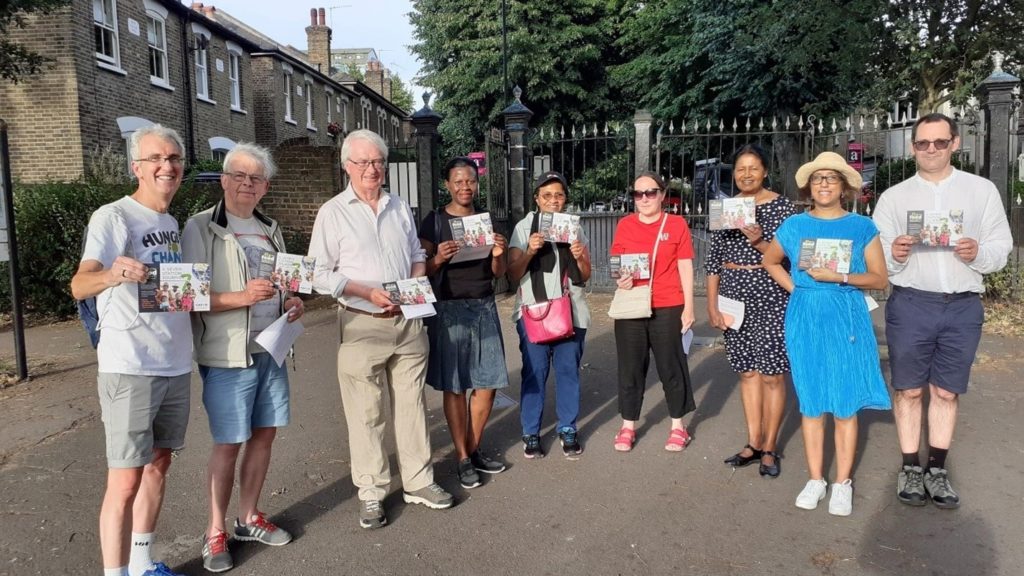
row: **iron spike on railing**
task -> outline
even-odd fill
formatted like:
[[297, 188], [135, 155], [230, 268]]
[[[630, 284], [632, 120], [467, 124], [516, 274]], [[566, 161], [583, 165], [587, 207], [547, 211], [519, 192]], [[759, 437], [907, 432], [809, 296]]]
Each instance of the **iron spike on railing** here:
[[771, 126], [773, 131], [775, 131], [777, 128], [777, 117], [773, 115], [772, 120]]
[[682, 135], [686, 133], [686, 123], [685, 119], [681, 121], [680, 130], [680, 135]]
[[801, 114], [798, 118], [798, 127], [801, 131], [803, 129], [804, 123], [803, 117]]
[[598, 126], [596, 122], [594, 123], [593, 124], [593, 134], [595, 137], [598, 136], [599, 132], [598, 131]]
[[699, 119], [697, 118], [695, 118], [694, 123], [694, 131], [695, 133], [699, 133], [700, 130], [699, 125]]
[[824, 128], [823, 119], [818, 121], [818, 131], [819, 133], [824, 131]]
[[846, 132], [850, 132], [852, 125], [851, 117], [847, 115], [845, 126], [845, 130]]
[[706, 121], [706, 130], [709, 134], [712, 126], [710, 120], [710, 116]]
[[746, 119], [746, 123], [745, 128], [746, 132], [750, 132], [751, 127], [751, 123], [749, 115]]
[[737, 121], [735, 117], [734, 118], [732, 125], [732, 131], [735, 133], [737, 131], [738, 127]]
[[860, 117], [859, 124], [859, 128], [862, 132], [864, 129], [864, 116], [863, 113]]
[[565, 139], [565, 131], [564, 126], [563, 124], [560, 128], [560, 139]]
[[669, 135], [673, 135], [674, 131], [674, 120], [670, 120], [669, 127]]
[[759, 118], [758, 129], [759, 133], [764, 131], [764, 120], [763, 116]]
[[835, 118], [832, 119], [831, 128], [834, 134], [835, 133], [839, 130], [838, 129], [837, 123], [835, 119]]
[[720, 119], [720, 121], [718, 126], [718, 130], [720, 133], [724, 130], [725, 124], [724, 126], [724, 121]]

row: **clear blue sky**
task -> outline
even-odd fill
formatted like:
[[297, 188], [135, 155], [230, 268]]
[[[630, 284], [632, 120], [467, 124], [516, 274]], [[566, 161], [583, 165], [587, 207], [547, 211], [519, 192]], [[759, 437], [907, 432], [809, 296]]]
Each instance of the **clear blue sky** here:
[[[203, 0], [205, 5], [222, 9], [282, 44], [289, 44], [301, 50], [307, 49], [305, 29], [310, 23], [309, 12], [311, 8], [325, 8], [327, 12], [327, 23], [332, 29], [332, 48], [375, 48], [382, 63], [400, 77], [412, 89], [417, 106], [421, 101], [420, 96], [423, 90], [414, 86], [413, 78], [419, 73], [419, 63], [407, 47], [413, 43], [412, 30], [408, 15], [412, 8], [410, 0], [331, 0], [287, 2], [275, 0]], [[185, 5], [191, 4], [191, 0], [184, 0]]]

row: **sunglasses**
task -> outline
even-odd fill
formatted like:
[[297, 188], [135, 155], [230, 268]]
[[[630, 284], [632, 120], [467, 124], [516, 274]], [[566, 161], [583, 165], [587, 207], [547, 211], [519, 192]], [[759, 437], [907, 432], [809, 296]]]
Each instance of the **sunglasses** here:
[[633, 190], [632, 195], [634, 199], [647, 198], [651, 199], [656, 197], [661, 191], [661, 189], [657, 189], [641, 190]]
[[912, 143], [913, 147], [916, 151], [923, 152], [927, 151], [930, 147], [930, 146], [934, 144], [935, 149], [941, 151], [947, 149], [951, 143], [953, 139], [936, 139], [934, 140], [917, 140]]

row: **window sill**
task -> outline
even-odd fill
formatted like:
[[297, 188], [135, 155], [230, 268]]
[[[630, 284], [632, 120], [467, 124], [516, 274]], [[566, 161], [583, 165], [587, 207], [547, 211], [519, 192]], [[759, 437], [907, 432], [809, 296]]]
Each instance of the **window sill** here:
[[308, 131], [313, 132], [318, 132], [317, 128], [315, 126], [311, 125], [307, 125], [306, 127]]
[[166, 90], [170, 92], [174, 92], [175, 88], [167, 83], [161, 79], [151, 76], [150, 81], [152, 86]]
[[287, 123], [293, 125], [297, 125], [297, 122], [294, 120], [290, 118], [287, 117], [283, 120]]
[[243, 109], [233, 106], [229, 109], [233, 112], [245, 115], [247, 115], [247, 111]]
[[127, 71], [114, 64], [108, 62], [97, 60], [96, 63], [97, 67], [123, 76], [127, 76]]
[[215, 105], [217, 104], [217, 102], [205, 96], [199, 95], [197, 93], [196, 99], [199, 101], [204, 102], [208, 104]]

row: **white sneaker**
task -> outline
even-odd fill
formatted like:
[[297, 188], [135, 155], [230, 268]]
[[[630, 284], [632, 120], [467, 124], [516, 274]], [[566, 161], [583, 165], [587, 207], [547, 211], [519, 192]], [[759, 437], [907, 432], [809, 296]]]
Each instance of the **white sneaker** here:
[[809, 510], [814, 510], [820, 501], [824, 499], [827, 491], [828, 483], [823, 479], [810, 479], [807, 483], [796, 499], [795, 504], [798, 508]]
[[848, 479], [842, 483], [834, 483], [832, 486], [832, 494], [829, 506], [829, 513], [838, 516], [849, 516], [852, 512], [852, 502], [853, 492], [852, 479]]

